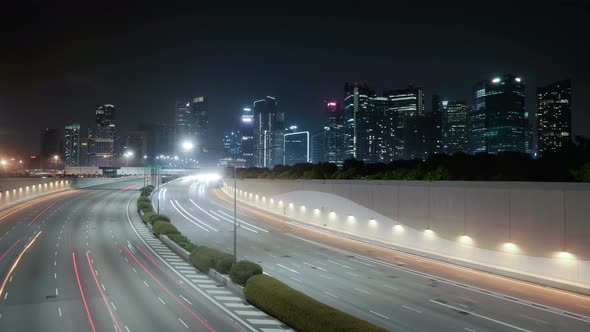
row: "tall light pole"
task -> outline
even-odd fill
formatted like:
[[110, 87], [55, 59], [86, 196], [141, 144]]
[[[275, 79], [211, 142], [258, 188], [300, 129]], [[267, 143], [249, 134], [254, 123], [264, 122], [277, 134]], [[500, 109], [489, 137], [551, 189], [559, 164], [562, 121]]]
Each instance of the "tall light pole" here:
[[133, 151], [128, 150], [128, 151], [125, 152], [124, 155], [126, 163], [126, 167], [128, 167], [128, 163], [129, 159], [133, 157], [134, 155]]
[[54, 165], [55, 175], [53, 176], [57, 176], [57, 164], [59, 157], [58, 155], [55, 155], [53, 159], [54, 159], [55, 164]]
[[159, 180], [160, 173], [159, 168], [159, 157], [156, 157], [156, 180], [157, 204], [157, 213], [159, 214], [160, 199], [159, 186], [160, 181]]
[[236, 169], [237, 165], [235, 163], [234, 166], [234, 263], [238, 263], [238, 247], [237, 243], [238, 235], [238, 222], [236, 217], [238, 208], [237, 202], [236, 189], [237, 182]]

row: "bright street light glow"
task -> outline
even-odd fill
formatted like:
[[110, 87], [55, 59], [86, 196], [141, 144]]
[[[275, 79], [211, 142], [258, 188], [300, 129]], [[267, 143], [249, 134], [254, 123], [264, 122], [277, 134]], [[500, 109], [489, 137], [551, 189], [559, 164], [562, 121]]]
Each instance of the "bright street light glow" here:
[[190, 141], [184, 141], [182, 144], [182, 146], [183, 150], [188, 151], [192, 150], [193, 148], [194, 147], [192, 142]]
[[492, 83], [498, 83], [502, 80], [499, 78], [494, 78], [492, 81]]

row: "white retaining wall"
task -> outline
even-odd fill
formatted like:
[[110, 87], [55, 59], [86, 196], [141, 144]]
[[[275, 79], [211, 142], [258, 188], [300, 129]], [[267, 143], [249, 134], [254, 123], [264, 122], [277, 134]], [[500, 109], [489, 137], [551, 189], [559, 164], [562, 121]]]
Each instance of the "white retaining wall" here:
[[[469, 266], [535, 281], [544, 280], [553, 286], [572, 285], [564, 288], [585, 292], [590, 290], [590, 188], [589, 184], [555, 183], [439, 182], [300, 180], [238, 180], [238, 199], [266, 210], [332, 230], [392, 245], [408, 251]], [[231, 196], [233, 180], [228, 180], [222, 187]]]

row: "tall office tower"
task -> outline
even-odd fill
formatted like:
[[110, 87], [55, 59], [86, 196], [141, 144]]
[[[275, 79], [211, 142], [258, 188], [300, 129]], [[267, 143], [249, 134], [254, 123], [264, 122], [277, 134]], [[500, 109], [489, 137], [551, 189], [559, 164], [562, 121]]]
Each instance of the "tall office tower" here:
[[508, 73], [502, 77], [497, 77], [490, 80], [484, 80], [477, 83], [473, 86], [473, 107], [469, 114], [469, 127], [468, 131], [469, 143], [469, 153], [485, 152], [494, 154], [505, 151], [513, 151], [525, 153], [526, 127], [524, 82], [521, 78]]
[[243, 136], [239, 130], [237, 131], [232, 131], [224, 136], [223, 140], [224, 154], [224, 158], [230, 158], [234, 160], [242, 157], [242, 140]]
[[408, 159], [423, 158], [423, 149], [424, 139], [416, 133], [423, 125], [420, 117], [424, 115], [424, 97], [423, 88], [410, 85], [407, 89], [393, 90], [384, 94], [389, 100], [389, 106], [388, 111], [395, 120], [393, 126], [398, 129], [396, 141], [399, 145], [395, 148], [397, 152], [397, 159]]
[[190, 142], [194, 145], [196, 144], [195, 139], [194, 118], [191, 106], [191, 102], [188, 100], [179, 100], [176, 102], [175, 113], [175, 140], [173, 148], [169, 153], [180, 154], [185, 154], [186, 152], [182, 150], [183, 142]]
[[328, 162], [328, 143], [327, 136], [329, 131], [329, 127], [324, 127], [324, 129], [317, 133], [311, 136], [310, 143], [310, 147], [311, 151], [310, 160], [311, 163], [316, 164], [322, 162]]
[[431, 154], [435, 154], [441, 153], [443, 152], [442, 113], [443, 108], [441, 96], [435, 93], [432, 97], [432, 106], [431, 112], [432, 122], [432, 134], [430, 137]]
[[344, 102], [344, 112], [347, 119], [346, 125], [351, 138], [347, 148], [346, 157], [369, 162], [371, 159], [371, 155], [374, 151], [374, 137], [375, 139], [374, 126], [372, 125], [373, 107], [371, 101], [376, 95], [366, 84], [360, 85], [357, 83], [351, 84], [347, 82], [344, 88], [345, 95]]
[[129, 166], [142, 165], [147, 163], [147, 158], [143, 158], [148, 156], [149, 146], [149, 136], [147, 131], [128, 131], [126, 137], [126, 142], [125, 146], [127, 150], [126, 152], [129, 152], [133, 155], [123, 156], [127, 159], [125, 164]]
[[153, 163], [156, 156], [163, 155], [170, 155], [174, 154], [175, 150], [175, 125], [168, 122], [161, 122], [156, 124], [153, 128], [152, 134], [150, 138], [152, 143], [151, 149], [152, 151], [148, 153], [148, 158], [151, 163]]
[[371, 150], [369, 161], [373, 163], [380, 162], [390, 162], [393, 160], [394, 150], [392, 146], [393, 141], [390, 136], [395, 130], [392, 126], [395, 122], [395, 118], [392, 117], [389, 111], [390, 102], [388, 97], [373, 97], [371, 101], [373, 111], [370, 117], [373, 128], [373, 136], [368, 143]]
[[41, 158], [47, 159], [56, 155], [60, 155], [61, 150], [60, 146], [59, 129], [55, 128], [47, 128], [42, 130], [40, 135], [41, 151]]
[[241, 119], [241, 125], [240, 125], [242, 153], [241, 157], [246, 161], [246, 167], [256, 167], [256, 158], [255, 139], [254, 135], [255, 129], [254, 113], [251, 108], [243, 108]]
[[293, 165], [299, 163], [310, 163], [310, 139], [309, 132], [305, 131], [301, 132], [285, 133], [283, 142], [284, 146], [283, 148], [284, 154], [282, 164], [287, 165]]
[[65, 126], [64, 135], [64, 154], [65, 162], [67, 166], [80, 166], [80, 160], [81, 162], [80, 153], [80, 124], [70, 124]]
[[195, 150], [195, 154], [198, 158], [202, 159], [206, 158], [208, 151], [208, 99], [202, 96], [198, 97], [192, 98], [191, 106], [191, 110], [193, 119], [193, 133]]
[[448, 154], [452, 154], [462, 152], [466, 152], [466, 147], [467, 141], [466, 137], [467, 117], [468, 108], [466, 102], [462, 101], [443, 101], [442, 116], [443, 148], [443, 153]]
[[88, 139], [88, 153], [89, 165], [94, 166], [111, 166], [114, 158], [117, 152], [116, 148], [117, 144], [118, 134], [115, 118], [115, 107], [111, 104], [106, 104], [104, 105], [99, 105], [96, 109], [96, 126], [93, 128], [89, 128]]
[[281, 128], [277, 127], [277, 111], [278, 105], [275, 97], [267, 96], [263, 99], [257, 100], [253, 102], [254, 122], [254, 145], [256, 164], [257, 167], [272, 167], [276, 164], [280, 164], [283, 160], [275, 160], [276, 156], [276, 150], [283, 147], [277, 145], [277, 133]]
[[[347, 136], [345, 130], [345, 118], [344, 111], [336, 100], [325, 100], [325, 110], [328, 115], [328, 122], [324, 129], [324, 156], [321, 161], [333, 163], [341, 166], [346, 158], [346, 144]], [[319, 137], [314, 139], [319, 140]]]
[[571, 140], [571, 82], [569, 79], [557, 82], [544, 87], [537, 88], [537, 149], [540, 156], [549, 152], [558, 152], [563, 150]]

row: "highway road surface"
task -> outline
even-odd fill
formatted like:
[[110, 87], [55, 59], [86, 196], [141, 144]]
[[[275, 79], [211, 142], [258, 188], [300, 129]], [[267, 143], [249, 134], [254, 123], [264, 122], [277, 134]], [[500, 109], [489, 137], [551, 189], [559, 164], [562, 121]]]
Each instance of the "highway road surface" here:
[[130, 226], [127, 207], [130, 201], [134, 203], [138, 195], [137, 189], [143, 184], [141, 179], [96, 186], [90, 189], [69, 191], [47, 197], [0, 212], [0, 331], [108, 331], [129, 332], [142, 331], [247, 331], [244, 327], [210, 301], [177, 278], [168, 268], [160, 264]]
[[[393, 331], [590, 331], [590, 297], [481, 272], [344, 238], [319, 231], [243, 205], [239, 205], [238, 259], [249, 259], [260, 263], [268, 274], [321, 301]], [[165, 185], [159, 194], [161, 212], [170, 216], [177, 227], [186, 235], [197, 243], [211, 246], [229, 252], [233, 251], [233, 203], [218, 189], [190, 180], [182, 179]]]

